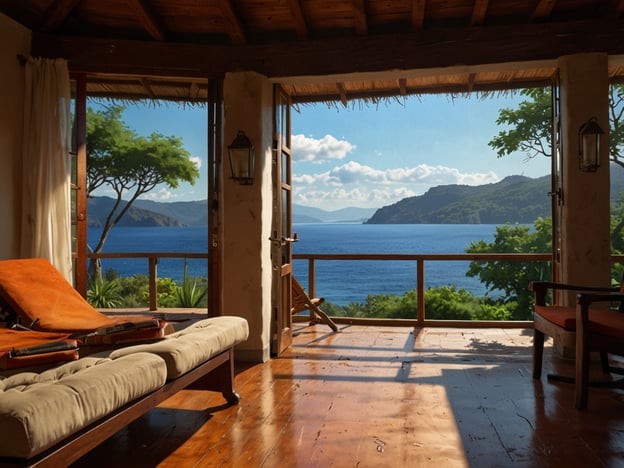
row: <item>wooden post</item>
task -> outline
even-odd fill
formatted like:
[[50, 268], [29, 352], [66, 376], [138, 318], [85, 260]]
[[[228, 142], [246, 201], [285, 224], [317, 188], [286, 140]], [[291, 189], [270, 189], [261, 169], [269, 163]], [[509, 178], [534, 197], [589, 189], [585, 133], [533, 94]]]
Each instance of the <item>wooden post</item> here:
[[157, 311], [157, 269], [158, 257], [149, 256], [149, 311]]

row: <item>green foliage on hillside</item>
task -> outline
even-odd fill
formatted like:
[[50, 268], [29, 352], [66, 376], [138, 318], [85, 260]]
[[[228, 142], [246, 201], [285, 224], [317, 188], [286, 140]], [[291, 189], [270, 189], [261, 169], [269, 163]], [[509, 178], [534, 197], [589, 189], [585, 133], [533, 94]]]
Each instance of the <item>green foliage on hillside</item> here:
[[[478, 186], [446, 185], [431, 188], [424, 195], [406, 198], [394, 204], [380, 208], [366, 223], [373, 224], [530, 224], [540, 217], [548, 217], [551, 213], [551, 197], [547, 195], [551, 190], [550, 175], [535, 179], [521, 176], [510, 176], [497, 183]], [[610, 198], [615, 202], [624, 190], [624, 172], [614, 165], [611, 169]]]
[[507, 222], [524, 224], [533, 222], [537, 217], [549, 215], [550, 209], [550, 197], [546, 196], [550, 188], [550, 176], [534, 179], [521, 176], [511, 176], [497, 183], [478, 186], [449, 185], [434, 187], [421, 196], [406, 198], [392, 205], [379, 209], [367, 223], [375, 224], [499, 224]]

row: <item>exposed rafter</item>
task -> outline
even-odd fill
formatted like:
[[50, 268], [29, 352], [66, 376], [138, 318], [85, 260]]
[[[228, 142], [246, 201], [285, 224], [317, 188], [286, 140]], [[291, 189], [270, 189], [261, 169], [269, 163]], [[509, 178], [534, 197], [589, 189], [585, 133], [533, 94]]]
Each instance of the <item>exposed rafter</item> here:
[[472, 92], [474, 90], [476, 75], [476, 73], [469, 73], [468, 77], [467, 86], [467, 90], [468, 92]]
[[247, 42], [246, 36], [243, 25], [238, 16], [231, 0], [216, 0], [221, 9], [224, 16], [231, 26], [230, 34], [230, 38], [233, 44], [243, 44]]
[[150, 80], [146, 78], [140, 78], [139, 80], [142, 86], [145, 90], [149, 97], [153, 99], [156, 99], [157, 97], [152, 88], [152, 86]]
[[190, 85], [189, 90], [189, 97], [192, 98], [197, 98], [199, 94], [199, 87], [196, 82], [192, 82]]
[[365, 0], [352, 0], [352, 5], [354, 21], [354, 26], [357, 33], [361, 35], [367, 34], [368, 29]]
[[345, 107], [347, 107], [348, 103], [347, 91], [346, 90], [344, 83], [340, 82], [339, 82], [335, 84], [338, 91], [339, 97], [340, 95], [340, 100]]
[[476, 0], [473, 8], [471, 19], [471, 23], [470, 21], [471, 26], [478, 26], [482, 25], [485, 21], [489, 0]]
[[411, 14], [412, 22], [412, 31], [421, 31], [424, 26], [425, 12], [426, 0], [412, 0], [412, 16]]
[[583, 53], [597, 52], [618, 55], [624, 54], [624, 43], [621, 39], [624, 29], [624, 24], [618, 21], [606, 20], [570, 21], [558, 23], [529, 23], [512, 27], [502, 25], [483, 28], [475, 35], [473, 27], [438, 30], [427, 29], [416, 34], [410, 33], [341, 37], [285, 43], [229, 45], [187, 44], [82, 38], [78, 42], [71, 36], [33, 34], [32, 53], [37, 56], [69, 58], [75, 71], [196, 77], [221, 75], [230, 71], [245, 70], [258, 72], [270, 78], [303, 76], [336, 75], [366, 71], [370, 73], [392, 70], [409, 70], [460, 65], [465, 66], [555, 59], [579, 51], [579, 44], [583, 45]]
[[554, 7], [558, 0], [539, 0], [533, 11], [531, 16], [531, 20], [536, 20], [548, 17], [551, 13]]
[[128, 4], [134, 11], [140, 22], [146, 30], [155, 40], [162, 41], [166, 40], [166, 34], [165, 30], [162, 26], [160, 21], [151, 4], [148, 0], [127, 0]]
[[44, 22], [40, 25], [40, 30], [44, 32], [50, 32], [54, 31], [77, 6], [82, 0], [56, 0], [50, 4], [43, 16], [45, 18]]
[[288, 4], [293, 16], [293, 21], [297, 36], [301, 40], [306, 40], [309, 35], [309, 30], [305, 18], [301, 3], [301, 0], [287, 0]]
[[614, 10], [617, 17], [620, 17], [624, 12], [624, 0], [618, 0], [615, 4]]
[[406, 96], [407, 94], [407, 81], [405, 78], [401, 78], [398, 80], [399, 90], [399, 91], [402, 96]]

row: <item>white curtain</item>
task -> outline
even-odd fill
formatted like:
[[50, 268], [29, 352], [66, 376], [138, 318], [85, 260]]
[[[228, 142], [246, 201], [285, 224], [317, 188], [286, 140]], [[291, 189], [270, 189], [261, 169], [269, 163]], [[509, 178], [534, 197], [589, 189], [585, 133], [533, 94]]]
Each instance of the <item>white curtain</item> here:
[[24, 118], [22, 218], [21, 257], [26, 258], [38, 257], [47, 259], [72, 283], [70, 180], [71, 160], [69, 152], [70, 148], [70, 83], [67, 61], [60, 59], [31, 59], [25, 64], [25, 107]]

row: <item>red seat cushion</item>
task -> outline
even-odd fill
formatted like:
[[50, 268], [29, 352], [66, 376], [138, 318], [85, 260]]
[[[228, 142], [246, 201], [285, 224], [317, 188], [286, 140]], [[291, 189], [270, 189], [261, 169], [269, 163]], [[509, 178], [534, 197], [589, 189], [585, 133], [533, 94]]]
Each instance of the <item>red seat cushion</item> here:
[[[589, 309], [588, 317], [589, 319], [589, 329], [593, 332], [624, 339], [624, 314], [617, 311], [603, 309]], [[541, 306], [535, 305], [535, 312], [545, 319], [569, 331], [574, 331], [576, 328], [576, 309], [572, 307], [552, 306]]]

